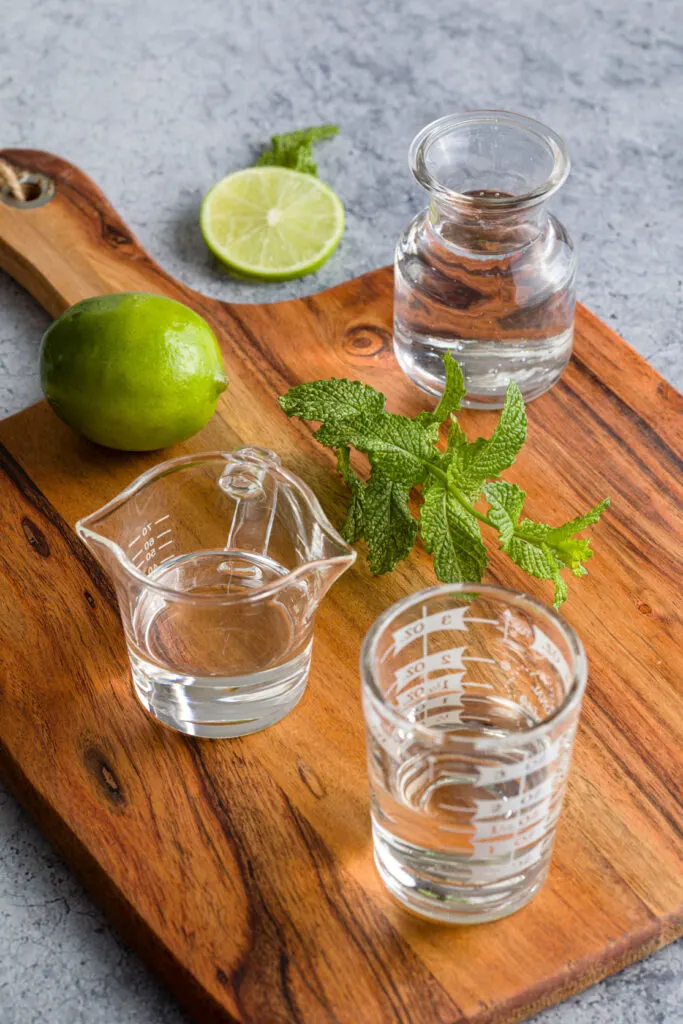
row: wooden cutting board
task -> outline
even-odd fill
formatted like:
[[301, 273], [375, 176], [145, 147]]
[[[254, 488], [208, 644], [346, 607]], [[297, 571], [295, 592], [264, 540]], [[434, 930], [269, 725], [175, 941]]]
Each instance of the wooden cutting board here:
[[[100, 506], [145, 468], [171, 455], [255, 443], [277, 449], [287, 466], [311, 484], [333, 521], [340, 522], [345, 495], [330, 458], [311, 438], [308, 427], [281, 414], [275, 397], [298, 382], [333, 375], [358, 377], [387, 393], [389, 408], [414, 414], [424, 399], [397, 369], [391, 350], [392, 271], [385, 268], [308, 299], [270, 305], [229, 305], [197, 294], [166, 275], [145, 253], [95, 185], [78, 169], [43, 152], [7, 151], [5, 157], [51, 176], [57, 196], [44, 207], [19, 211], [0, 202], [0, 261], [53, 315], [86, 296], [120, 290], [157, 291], [190, 304], [209, 320], [220, 340], [231, 383], [213, 420], [198, 436], [168, 452], [140, 456], [105, 451], [76, 438], [42, 403], [3, 422], [0, 492], [0, 767], [2, 776], [129, 939], [198, 1021], [365, 1023], [514, 1022], [581, 989], [681, 934], [683, 890], [678, 793], [682, 732], [680, 621], [681, 398], [636, 353], [586, 309], [578, 309], [576, 354], [559, 385], [529, 407], [529, 443], [511, 475], [529, 494], [529, 515], [560, 522], [609, 494], [614, 504], [593, 532], [596, 554], [587, 580], [571, 582], [566, 616], [584, 640], [590, 664], [589, 685], [550, 880], [533, 903], [513, 917], [491, 924], [450, 929], [423, 923], [393, 905], [372, 864], [357, 660], [362, 636], [376, 616], [398, 597], [436, 581], [428, 558], [420, 549], [386, 578], [372, 579], [362, 559], [336, 584], [318, 612], [310, 687], [300, 706], [278, 726], [243, 740], [197, 741], [168, 732], [146, 716], [133, 695], [111, 583], [71, 531], [74, 519]], [[549, 589], [493, 553], [489, 578], [550, 598]], [[461, 418], [468, 433], [490, 433], [492, 414], [467, 412]]]

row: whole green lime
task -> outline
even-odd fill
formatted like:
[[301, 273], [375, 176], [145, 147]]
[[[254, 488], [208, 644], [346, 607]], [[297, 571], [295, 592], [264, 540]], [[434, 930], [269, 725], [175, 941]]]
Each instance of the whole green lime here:
[[40, 353], [40, 374], [43, 393], [56, 414], [74, 430], [100, 445], [128, 451], [143, 451], [163, 448], [192, 436], [208, 422], [215, 410], [218, 398], [227, 385], [219, 347], [213, 332], [204, 319], [187, 306], [165, 297], [144, 293], [122, 293], [89, 298], [74, 305], [52, 323], [43, 337]]

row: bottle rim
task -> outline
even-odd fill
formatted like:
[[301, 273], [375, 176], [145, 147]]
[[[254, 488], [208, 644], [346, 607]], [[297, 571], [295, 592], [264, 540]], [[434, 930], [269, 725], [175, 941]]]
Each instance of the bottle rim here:
[[[446, 115], [425, 126], [414, 138], [409, 151], [409, 163], [412, 173], [419, 184], [435, 198], [464, 207], [494, 210], [508, 210], [531, 206], [546, 200], [564, 184], [570, 172], [570, 159], [566, 144], [559, 134], [533, 118], [503, 110], [473, 110]], [[429, 151], [436, 142], [463, 129], [482, 124], [494, 126], [504, 125], [525, 133], [544, 145], [553, 160], [551, 172], [541, 184], [526, 192], [513, 195], [471, 195], [447, 187], [432, 174], [428, 166]]]

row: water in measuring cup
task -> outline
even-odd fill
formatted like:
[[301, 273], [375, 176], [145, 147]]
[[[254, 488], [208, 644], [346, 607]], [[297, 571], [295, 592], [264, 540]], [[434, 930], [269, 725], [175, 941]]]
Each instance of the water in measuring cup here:
[[[554, 831], [562, 801], [564, 775], [571, 747], [570, 735], [553, 744], [546, 740], [530, 753], [528, 746], [508, 747], [492, 756], [431, 747], [427, 751], [418, 739], [402, 748], [400, 756], [388, 757], [380, 750], [370, 760], [373, 828], [377, 866], [388, 888], [414, 909], [429, 917], [439, 902], [438, 918], [444, 920], [444, 906], [452, 921], [493, 920], [528, 902], [543, 884], [551, 856]], [[458, 693], [449, 698], [427, 698], [413, 707], [410, 718], [462, 738], [507, 736], [537, 725], [537, 718], [508, 699], [491, 694]]]
[[[202, 736], [234, 736], [262, 729], [283, 717], [299, 701], [306, 684], [311, 654], [311, 638], [305, 611], [309, 599], [307, 582], [291, 583], [272, 596], [256, 599], [257, 591], [289, 574], [286, 568], [263, 554], [236, 550], [207, 550], [170, 558], [149, 572], [147, 579], [198, 601], [176, 600], [166, 592], [145, 589], [137, 600], [127, 637], [136, 691], [143, 705], [161, 721], [184, 732]], [[222, 604], [201, 602], [201, 597], [246, 596], [253, 593], [256, 600]]]
[[540, 396], [559, 379], [572, 354], [575, 296], [574, 267], [571, 244], [561, 224], [549, 215], [545, 230], [527, 246], [510, 252], [473, 252], [448, 243], [448, 238], [436, 235], [424, 213], [413, 221], [397, 247], [395, 268], [394, 325], [394, 352], [404, 372], [429, 394], [440, 395], [445, 379], [443, 356], [448, 352], [457, 360], [463, 372], [468, 394], [462, 405], [483, 408], [501, 408], [509, 380], [515, 380], [527, 401]]

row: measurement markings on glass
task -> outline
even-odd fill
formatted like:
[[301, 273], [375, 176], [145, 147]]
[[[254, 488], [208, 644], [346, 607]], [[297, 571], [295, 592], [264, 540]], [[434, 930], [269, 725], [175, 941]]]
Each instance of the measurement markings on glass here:
[[533, 625], [534, 640], [532, 644], [532, 649], [536, 651], [552, 664], [556, 669], [560, 675], [565, 685], [565, 690], [571, 685], [571, 672], [566, 660], [559, 649], [551, 639], [541, 630], [535, 625]]
[[497, 664], [495, 660], [476, 656], [465, 656], [466, 646], [433, 653], [410, 663], [399, 669], [395, 675], [395, 685], [402, 686], [409, 683], [416, 677], [440, 669], [465, 669], [465, 662], [480, 662], [490, 664]]
[[[478, 880], [494, 881], [503, 879], [515, 873], [525, 870], [542, 859], [544, 852], [544, 847], [540, 844], [533, 849], [520, 854], [513, 851], [505, 860], [497, 864], [477, 865], [476, 870]], [[478, 855], [491, 856], [484, 851], [477, 851]]]
[[467, 616], [468, 607], [462, 607], [444, 612], [434, 613], [430, 615], [426, 615], [426, 607], [422, 611], [422, 617], [393, 633], [393, 644], [388, 653], [396, 654], [413, 641], [428, 634], [442, 630], [455, 630], [467, 632], [469, 623], [489, 624], [499, 626], [498, 620], [492, 620]]
[[553, 763], [562, 752], [562, 739], [557, 739], [541, 752], [521, 759], [517, 762], [499, 767], [489, 766], [479, 766], [478, 771], [478, 785], [494, 785], [498, 783], [519, 779]]
[[[503, 814], [509, 816], [507, 820], [511, 822], [512, 817], [521, 811], [523, 815], [530, 814], [534, 815], [546, 813], [546, 809], [552, 805], [553, 779], [548, 778], [538, 785], [527, 789], [515, 796], [501, 798], [496, 800], [475, 799], [471, 805], [448, 803], [439, 803], [439, 809], [447, 812], [458, 813], [464, 813], [471, 812], [473, 822], [485, 821], [492, 818], [498, 818]], [[523, 819], [528, 824], [528, 816]]]
[[[142, 541], [142, 548], [130, 556], [132, 561], [138, 569], [144, 564], [152, 562], [156, 557], [158, 552], [173, 543], [172, 528], [168, 528], [155, 533], [154, 528], [170, 518], [170, 514], [166, 514], [153, 522], [148, 522], [143, 525], [139, 534], [128, 544], [129, 548]], [[169, 535], [169, 539], [160, 544], [158, 540]]]
[[[498, 813], [505, 813], [507, 817], [491, 819], [492, 810], [488, 801], [475, 800], [473, 806], [459, 806], [448, 804], [439, 804], [439, 810], [461, 813], [472, 812], [469, 821], [464, 825], [449, 825], [442, 822], [438, 826], [441, 831], [466, 834], [473, 831], [472, 840], [479, 852], [490, 854], [494, 852], [505, 856], [527, 846], [543, 837], [559, 816], [560, 809], [552, 800], [550, 790], [535, 806], [516, 814], [521, 807], [520, 799], [526, 796], [526, 792], [508, 801], [500, 802], [502, 809]], [[542, 785], [537, 791], [546, 788]]]
[[[559, 811], [536, 823], [533, 827], [502, 840], [491, 840], [483, 839], [479, 841], [478, 834], [473, 843], [474, 856], [513, 855], [517, 851], [537, 842], [553, 827], [559, 816]], [[518, 862], [516, 859], [513, 863], [517, 866]]]
[[[448, 717], [443, 721], [449, 721], [451, 710], [463, 708], [463, 692], [454, 692], [449, 684], [442, 688], [440, 687], [441, 680], [434, 680], [417, 686], [409, 690], [404, 691], [396, 696], [395, 706], [405, 713], [409, 709], [419, 704], [421, 712], [425, 715], [438, 709], [448, 708]], [[435, 724], [443, 719], [439, 716], [430, 715], [428, 724]]]

